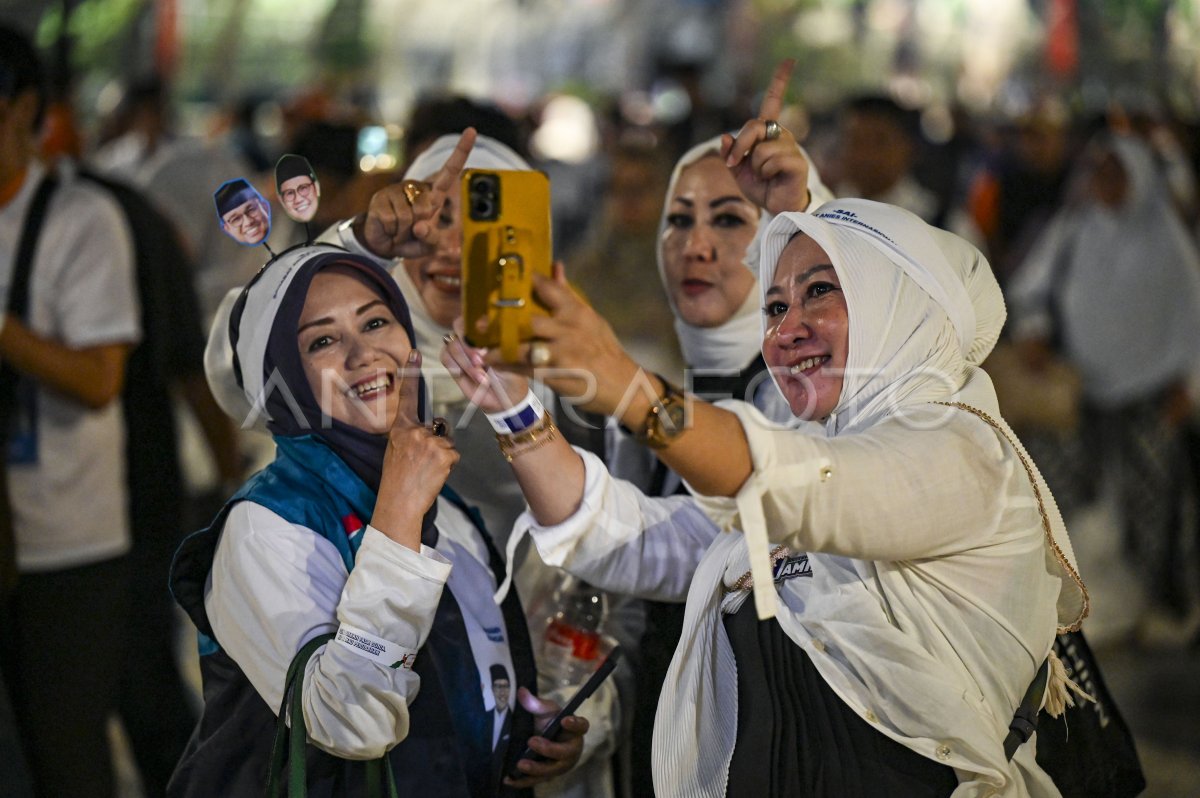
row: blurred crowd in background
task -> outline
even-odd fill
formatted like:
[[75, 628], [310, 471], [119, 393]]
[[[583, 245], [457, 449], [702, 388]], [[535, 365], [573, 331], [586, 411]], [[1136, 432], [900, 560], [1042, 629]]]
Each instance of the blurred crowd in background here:
[[[895, 203], [975, 243], [988, 257], [1010, 301], [1011, 333], [991, 368], [1004, 408], [1060, 499], [1097, 609], [1087, 629], [1096, 648], [1139, 641], [1166, 624], [1174, 643], [1195, 645], [1200, 624], [1196, 586], [1200, 441], [1198, 363], [1154, 371], [1192, 333], [1178, 328], [1148, 332], [1156, 310], [1178, 300], [1187, 270], [1200, 270], [1200, 1], [1125, 3], [1077, 0], [784, 2], [780, 0], [450, 0], [334, 0], [318, 3], [87, 0], [56, 3], [0, 2], [0, 19], [33, 33], [54, 73], [57, 96], [43, 131], [44, 156], [72, 158], [142, 191], [178, 229], [205, 326], [228, 289], [245, 283], [266, 260], [266, 251], [232, 243], [216, 224], [211, 193], [223, 181], [244, 175], [276, 204], [272, 167], [284, 152], [306, 157], [320, 178], [321, 201], [311, 234], [356, 214], [438, 135], [470, 125], [509, 145], [551, 176], [555, 249], [573, 283], [600, 309], [638, 360], [682, 381], [685, 368], [653, 263], [670, 168], [689, 145], [740, 125], [759, 103], [754, 91], [780, 54], [798, 57], [797, 79], [781, 124], [793, 131], [834, 193]], [[192, 522], [200, 521], [262, 455], [263, 441], [243, 433], [238, 454], [201, 446], [200, 424], [180, 414]], [[302, 227], [277, 214], [269, 243], [276, 252], [307, 238]], [[1105, 357], [1119, 374], [1102, 386], [1088, 380]], [[1143, 371], [1114, 397], [1111, 382]], [[1109, 257], [1084, 257], [1101, 240]], [[1085, 297], [1081, 283], [1111, 287]], [[1100, 354], [1078, 345], [1085, 330]]]

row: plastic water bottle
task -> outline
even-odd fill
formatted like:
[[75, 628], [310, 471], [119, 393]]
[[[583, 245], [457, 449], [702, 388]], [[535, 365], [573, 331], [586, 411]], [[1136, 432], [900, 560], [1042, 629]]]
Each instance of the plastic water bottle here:
[[601, 638], [607, 611], [606, 599], [602, 591], [575, 577], [567, 576], [553, 595], [554, 613], [548, 618], [542, 650], [541, 670], [553, 686], [581, 685], [598, 665], [602, 649]]

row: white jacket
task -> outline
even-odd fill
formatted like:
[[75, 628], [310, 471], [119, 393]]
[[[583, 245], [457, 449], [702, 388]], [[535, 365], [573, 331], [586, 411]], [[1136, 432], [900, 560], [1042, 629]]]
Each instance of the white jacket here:
[[[1053, 642], [1059, 579], [1048, 567], [1044, 533], [1031, 484], [1013, 449], [990, 427], [965, 412], [933, 405], [928, 412], [945, 418], [935, 428], [917, 431], [896, 419], [859, 434], [826, 440], [789, 431], [770, 431], [750, 405], [730, 403], [747, 431], [756, 475], [771, 472], [762, 503], [771, 540], [808, 553], [813, 576], [782, 582], [778, 621], [787, 635], [806, 651], [830, 686], [863, 718], [917, 753], [956, 768], [961, 782], [954, 796], [1056, 796], [1058, 791], [1034, 761], [1034, 742], [1024, 745], [1010, 764], [1001, 747], [1013, 712]], [[631, 485], [612, 478], [597, 459], [584, 453], [587, 486], [579, 511], [560, 525], [542, 528], [527, 514], [517, 524], [529, 528], [543, 557], [608, 589], [663, 599], [687, 593], [685, 628], [660, 701], [655, 731], [656, 792], [663, 796], [724, 795], [737, 724], [737, 673], [719, 615], [739, 607], [747, 594], [725, 591], [749, 566], [733, 499], [648, 498]]]

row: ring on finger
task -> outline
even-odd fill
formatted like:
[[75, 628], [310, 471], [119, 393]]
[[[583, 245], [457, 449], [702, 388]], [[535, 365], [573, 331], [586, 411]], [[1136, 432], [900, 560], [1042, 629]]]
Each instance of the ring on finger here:
[[549, 346], [545, 342], [539, 341], [535, 341], [530, 345], [529, 354], [529, 361], [531, 366], [538, 367], [544, 367], [550, 364], [552, 357]]
[[407, 180], [402, 183], [402, 190], [408, 204], [412, 207], [423, 192], [423, 188], [419, 182], [411, 180]]
[[771, 119], [769, 120], [765, 120], [765, 140], [770, 141], [776, 140], [781, 137], [782, 128], [776, 120]]
[[435, 417], [431, 423], [431, 430], [433, 435], [437, 437], [446, 437], [448, 433], [448, 423], [444, 417]]

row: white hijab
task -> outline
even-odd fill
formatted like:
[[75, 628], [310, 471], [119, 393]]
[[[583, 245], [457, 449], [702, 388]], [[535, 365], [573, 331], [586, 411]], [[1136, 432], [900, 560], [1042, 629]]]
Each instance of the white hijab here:
[[[1006, 317], [1000, 289], [982, 255], [965, 241], [927, 225], [915, 215], [897, 207], [866, 200], [839, 200], [822, 206], [813, 214], [784, 214], [772, 223], [763, 238], [760, 283], [763, 302], [781, 252], [796, 231], [809, 235], [828, 253], [841, 281], [849, 315], [849, 350], [841, 399], [825, 425], [828, 436], [863, 430], [904, 406], [946, 398], [966, 384], [968, 367], [978, 365], [994, 346]], [[766, 318], [761, 323], [765, 335]]]
[[934, 402], [962, 402], [993, 418], [1030, 466], [1050, 520], [1048, 552], [1058, 565], [1063, 585], [1058, 605], [1060, 627], [1076, 627], [1087, 612], [1087, 595], [1077, 571], [1066, 529], [1047, 485], [1000, 414], [991, 380], [979, 367], [997, 341], [1006, 316], [1002, 293], [984, 257], [972, 246], [958, 237], [933, 228], [906, 210], [866, 200], [834, 200], [811, 214], [787, 213], [775, 219], [763, 234], [760, 283], [764, 291], [772, 283], [779, 256], [797, 231], [810, 236], [827, 252], [840, 280], [848, 309], [849, 349], [841, 398], [825, 425], [828, 437], [861, 432], [886, 419]]
[[[425, 356], [422, 367], [435, 407], [463, 403], [467, 401], [436, 355], [444, 336], [452, 331], [433, 320], [424, 304], [417, 286], [410, 278], [401, 259], [391, 271], [403, 294], [408, 301], [418, 347]], [[463, 168], [532, 171], [533, 167], [507, 145], [487, 136], [479, 135]], [[405, 180], [427, 180], [437, 173], [455, 148], [459, 138], [459, 134], [448, 134], [438, 138], [411, 163], [404, 175]]]
[[[699, 327], [689, 324], [681, 318], [672, 300], [665, 270], [663, 244], [672, 202], [682, 171], [706, 157], [720, 157], [721, 137], [717, 136], [695, 146], [685, 153], [675, 165], [667, 189], [658, 231], [656, 253], [658, 270], [675, 318], [674, 326], [687, 366], [697, 369], [739, 371], [750, 364], [759, 353], [761, 308], [759, 294], [753, 287], [732, 317], [722, 324], [714, 327]], [[758, 229], [741, 262], [756, 275], [761, 236], [773, 216], [765, 211], [760, 211]], [[811, 193], [811, 208], [833, 198], [809, 157], [808, 187]]]
[[[698, 327], [683, 321], [673, 301], [667, 279], [664, 260], [664, 240], [668, 230], [667, 221], [680, 177], [685, 169], [706, 157], [719, 157], [721, 140], [718, 136], [693, 147], [679, 159], [670, 177], [658, 230], [656, 253], [658, 270], [674, 316], [674, 326], [686, 364], [691, 368], [710, 370], [740, 371], [750, 364], [758, 354], [760, 309], [758, 291], [751, 289], [733, 316], [722, 324], [714, 327]], [[753, 274], [755, 268], [749, 258], [758, 247], [752, 243], [742, 261]], [[765, 227], [764, 218], [768, 215], [760, 211], [756, 242]]]

